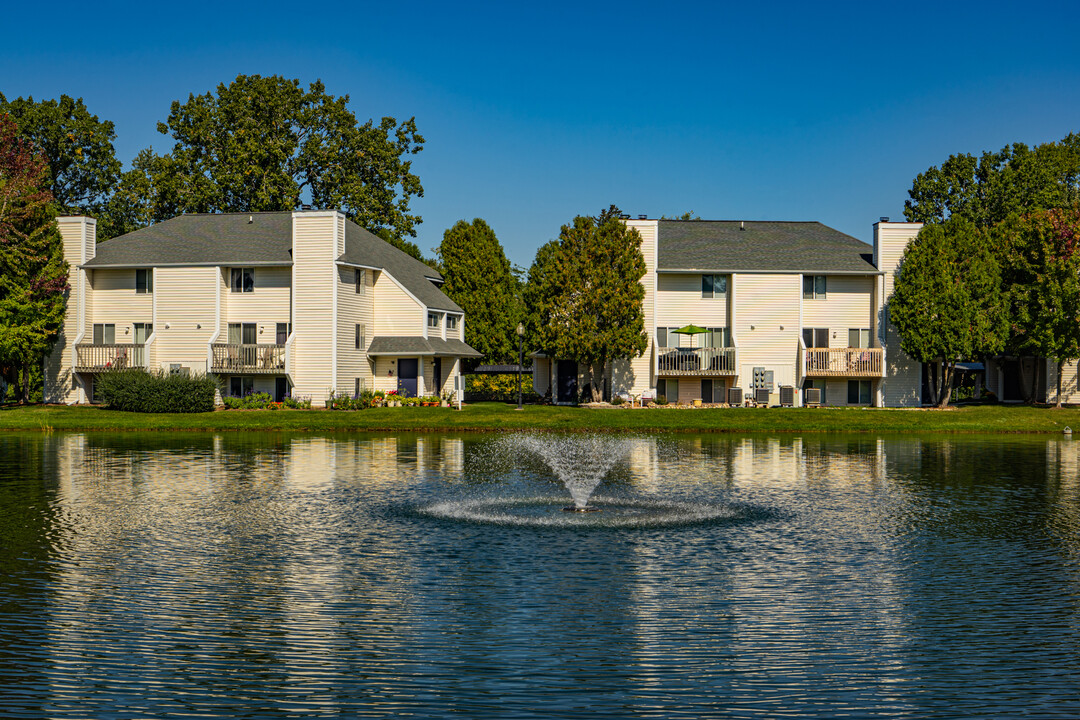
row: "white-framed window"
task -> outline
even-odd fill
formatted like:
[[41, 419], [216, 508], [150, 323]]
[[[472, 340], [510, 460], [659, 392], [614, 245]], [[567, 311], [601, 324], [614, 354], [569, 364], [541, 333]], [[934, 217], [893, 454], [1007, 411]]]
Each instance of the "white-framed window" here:
[[452, 330], [457, 329], [459, 320], [458, 316], [454, 315], [447, 315], [447, 329]]
[[827, 284], [826, 276], [822, 275], [803, 275], [803, 299], [826, 299]]
[[428, 328], [440, 328], [440, 315], [437, 313], [428, 313]]
[[275, 323], [275, 338], [276, 344], [283, 345], [287, 343], [291, 328], [290, 323]]
[[676, 379], [657, 379], [657, 397], [662, 396], [670, 403], [677, 403], [679, 395], [679, 381]]
[[803, 341], [806, 348], [829, 348], [829, 328], [803, 328]]
[[110, 345], [115, 344], [115, 324], [93, 324], [93, 345]]
[[355, 324], [355, 349], [362, 350], [366, 350], [366, 324]]
[[870, 348], [870, 329], [866, 328], [852, 328], [848, 330], [848, 347], [853, 348]]
[[871, 402], [871, 381], [867, 380], [848, 380], [848, 405], [854, 405], [859, 404], [868, 406]]
[[136, 294], [149, 294], [153, 293], [153, 269], [135, 269], [135, 288]]
[[134, 339], [133, 341], [135, 345], [145, 345], [147, 340], [153, 332], [153, 323], [133, 323]]
[[231, 292], [237, 293], [241, 292], [246, 293], [254, 292], [255, 282], [255, 270], [252, 266], [248, 268], [231, 268], [230, 285]]
[[361, 295], [366, 294], [367, 278], [367, 270], [358, 268], [354, 270], [355, 274], [354, 280], [355, 282], [355, 293]]
[[253, 378], [249, 376], [234, 376], [230, 378], [230, 395], [234, 397], [245, 397], [253, 392]]
[[721, 298], [726, 296], [727, 291], [728, 279], [727, 275], [705, 274], [701, 275], [702, 293], [702, 298]]
[[707, 328], [707, 332], [701, 336], [702, 340], [702, 347], [719, 348], [729, 347], [729, 330], [725, 327], [719, 328]]
[[255, 323], [229, 323], [228, 328], [228, 343], [234, 345], [249, 345], [257, 343], [257, 327]]

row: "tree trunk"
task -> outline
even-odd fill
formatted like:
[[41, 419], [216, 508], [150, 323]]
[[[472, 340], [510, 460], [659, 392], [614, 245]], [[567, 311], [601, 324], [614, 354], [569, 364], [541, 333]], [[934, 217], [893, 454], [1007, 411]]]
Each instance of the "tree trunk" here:
[[1030, 404], [1034, 402], [1034, 388], [1037, 380], [1033, 379], [1029, 387], [1028, 381], [1028, 374], [1025, 368], [1023, 357], [1019, 357], [1018, 362], [1020, 377], [1020, 387], [1024, 395], [1024, 402]]
[[[1037, 394], [1039, 374], [1039, 369], [1041, 364], [1039, 357], [1035, 356], [1033, 360], [1032, 378], [1031, 387], [1027, 400], [1028, 404], [1034, 404], [1038, 401]], [[1021, 359], [1021, 367], [1023, 366], [1023, 362]]]
[[940, 378], [940, 388], [937, 407], [940, 409], [947, 407], [950, 399], [955, 361], [948, 361], [942, 360], [941, 374], [944, 376]]
[[1062, 379], [1064, 360], [1059, 359], [1057, 364], [1056, 393], [1057, 397], [1055, 407], [1060, 409], [1062, 406], [1062, 393], [1061, 389], [1062, 385]]
[[931, 404], [937, 406], [940, 394], [939, 389], [939, 384], [938, 380], [939, 374], [939, 369], [940, 361], [935, 359], [928, 367], [928, 376], [930, 381], [931, 397]]
[[21, 379], [19, 390], [19, 404], [24, 405], [29, 403], [30, 366], [24, 363], [21, 368], [19, 375]]
[[606, 359], [602, 358], [595, 363], [591, 365], [591, 378], [592, 376], [591, 386], [592, 402], [601, 402], [603, 398], [604, 369], [606, 365]]

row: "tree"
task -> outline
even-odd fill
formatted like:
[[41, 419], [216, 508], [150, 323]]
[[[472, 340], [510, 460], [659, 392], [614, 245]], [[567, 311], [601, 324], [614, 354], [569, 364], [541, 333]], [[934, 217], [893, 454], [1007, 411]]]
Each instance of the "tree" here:
[[995, 228], [994, 237], [1006, 260], [1009, 275], [1013, 341], [1019, 350], [1057, 361], [1057, 407], [1061, 407], [1062, 372], [1066, 362], [1080, 358], [1080, 246], [1080, 204], [1070, 208], [1041, 211], [1024, 216], [1013, 216]]
[[914, 359], [929, 366], [931, 385], [936, 407], [948, 405], [956, 363], [1000, 352], [1008, 335], [1006, 302], [1002, 295], [999, 265], [984, 231], [962, 217], [952, 217], [942, 224], [926, 225], [906, 248], [898, 271], [894, 293], [890, 301], [890, 318], [897, 329], [902, 350]]
[[530, 322], [537, 344], [551, 356], [573, 360], [588, 368], [593, 401], [600, 400], [609, 362], [614, 359], [640, 356], [648, 346], [648, 337], [644, 331], [644, 287], [640, 282], [646, 271], [639, 233], [622, 222], [618, 208], [612, 206], [595, 217], [577, 216], [571, 224], [562, 226], [559, 240], [541, 247], [529, 275], [529, 287], [526, 292]]
[[413, 118], [400, 123], [391, 117], [359, 124], [349, 105], [349, 96], [331, 96], [319, 80], [304, 90], [298, 81], [277, 76], [239, 75], [230, 85], [220, 84], [215, 94], [191, 95], [184, 104], [174, 100], [167, 120], [157, 128], [175, 141], [171, 152], [156, 156], [150, 148], [141, 152], [122, 179], [120, 191], [110, 209], [117, 225], [132, 228], [187, 212], [242, 212], [298, 209], [303, 203], [341, 209], [353, 220], [419, 258], [419, 249], [405, 238], [413, 235], [421, 217], [410, 213], [409, 200], [424, 193], [407, 157], [420, 152], [424, 143]]
[[[35, 101], [33, 97], [21, 98], [9, 101], [0, 92], [0, 112], [9, 114], [18, 127], [20, 136], [30, 141], [48, 160], [48, 187], [60, 212], [64, 214], [88, 214], [101, 220], [107, 202], [119, 182], [121, 167], [113, 145], [116, 136], [113, 123], [101, 120], [89, 112], [82, 98], [75, 99], [63, 94], [59, 100]], [[111, 237], [104, 222], [99, 225], [98, 238]]]
[[953, 216], [963, 217], [980, 226], [991, 226], [1006, 219], [1011, 214], [1071, 205], [1080, 199], [1080, 135], [1073, 133], [1060, 141], [1043, 144], [1031, 149], [1022, 143], [1006, 146], [997, 152], [985, 152], [977, 159], [969, 154], [951, 155], [940, 167], [934, 166], [914, 179], [904, 211], [907, 221], [929, 223], [940, 223]]
[[445, 232], [440, 246], [436, 249], [441, 270], [445, 280], [443, 291], [466, 312], [465, 341], [484, 355], [488, 363], [518, 362], [518, 343], [515, 326], [522, 317], [516, 282], [511, 266], [495, 233], [483, 219], [474, 219], [471, 224], [461, 220]]
[[20, 402], [28, 402], [31, 368], [42, 361], [53, 345], [63, 321], [66, 305], [67, 269], [52, 196], [48, 189], [49, 177], [47, 162], [29, 141], [19, 137], [17, 127], [9, 115], [0, 113], [0, 367], [4, 368], [5, 378], [20, 382]]

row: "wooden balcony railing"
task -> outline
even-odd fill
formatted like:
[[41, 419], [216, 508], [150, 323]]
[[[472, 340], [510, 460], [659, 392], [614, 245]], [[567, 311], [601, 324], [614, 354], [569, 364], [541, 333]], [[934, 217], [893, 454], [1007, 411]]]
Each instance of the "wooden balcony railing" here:
[[137, 367], [145, 368], [147, 355], [145, 346], [128, 344], [110, 344], [106, 345], [84, 344], [77, 344], [76, 349], [76, 363], [75, 370], [81, 372], [100, 372], [112, 369], [121, 369]]
[[804, 369], [804, 377], [883, 377], [883, 350], [878, 348], [809, 348], [805, 350]]
[[211, 349], [212, 353], [211, 372], [227, 374], [281, 374], [285, 373], [286, 348], [285, 344], [212, 344]]
[[659, 347], [657, 351], [657, 374], [665, 376], [722, 376], [735, 374], [735, 347], [714, 348], [710, 347], [693, 349], [686, 348]]

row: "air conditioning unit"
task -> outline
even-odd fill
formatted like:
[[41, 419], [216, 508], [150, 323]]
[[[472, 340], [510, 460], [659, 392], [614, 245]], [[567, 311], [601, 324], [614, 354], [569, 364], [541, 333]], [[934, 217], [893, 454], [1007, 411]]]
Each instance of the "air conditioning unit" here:
[[190, 368], [182, 365], [178, 363], [171, 363], [169, 372], [171, 375], [175, 375], [190, 376]]
[[743, 389], [738, 387], [732, 387], [727, 389], [727, 401], [729, 405], [743, 405]]
[[754, 401], [758, 404], [768, 405], [770, 402], [770, 390], [767, 388], [756, 388], [754, 391]]
[[804, 404], [808, 406], [820, 406], [822, 403], [822, 392], [821, 388], [806, 388], [804, 391]]
[[790, 407], [794, 405], [794, 386], [780, 386], [779, 401], [779, 405]]

